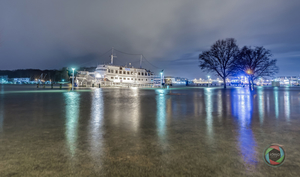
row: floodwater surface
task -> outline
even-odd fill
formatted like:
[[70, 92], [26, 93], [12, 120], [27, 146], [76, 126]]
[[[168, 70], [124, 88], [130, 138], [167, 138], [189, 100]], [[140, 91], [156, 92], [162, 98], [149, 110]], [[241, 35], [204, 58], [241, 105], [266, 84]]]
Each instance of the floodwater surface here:
[[[257, 87], [253, 93], [246, 88], [192, 88], [188, 87], [169, 89], [105, 88], [84, 89], [72, 91], [65, 89], [38, 89], [31, 86], [18, 86], [0, 85], [0, 176], [152, 176], [298, 176], [300, 172], [300, 88], [286, 87]], [[274, 168], [267, 165], [263, 158], [263, 151], [271, 143], [282, 144], [286, 151], [286, 160], [280, 167]]]

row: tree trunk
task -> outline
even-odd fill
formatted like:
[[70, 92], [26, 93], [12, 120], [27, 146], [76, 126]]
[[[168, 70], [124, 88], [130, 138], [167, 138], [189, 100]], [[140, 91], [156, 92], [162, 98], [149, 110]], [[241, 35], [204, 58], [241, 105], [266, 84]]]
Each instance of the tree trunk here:
[[224, 85], [224, 89], [226, 89], [226, 78], [224, 76], [223, 81]]
[[249, 85], [249, 89], [252, 90], [251, 88], [251, 84], [250, 77], [248, 79]]

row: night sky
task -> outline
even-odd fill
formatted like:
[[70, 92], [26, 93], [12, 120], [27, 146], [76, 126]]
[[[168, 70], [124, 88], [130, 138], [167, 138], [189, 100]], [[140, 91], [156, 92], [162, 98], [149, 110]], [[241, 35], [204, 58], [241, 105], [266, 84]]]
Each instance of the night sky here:
[[[0, 0], [0, 69], [24, 69], [28, 68], [49, 69], [58, 69], [63, 67], [80, 66], [94, 66], [101, 63], [108, 63], [110, 53], [103, 54], [113, 47], [121, 51], [130, 53], [143, 54], [151, 64], [144, 62], [143, 67], [158, 72], [160, 68], [165, 69], [165, 75], [181, 76], [192, 79], [207, 76], [199, 68], [198, 56], [201, 51], [206, 50], [218, 39], [235, 38], [240, 47], [245, 45], [252, 46], [264, 46], [272, 51], [274, 58], [278, 59], [278, 64], [280, 71], [278, 75], [300, 75], [300, 0], [253, 0], [249, 1], [233, 0], [197, 0], [193, 1], [181, 0], [119, 0], [104, 1], [96, 0], [81, 1], [71, 0]], [[126, 55], [116, 52], [117, 57], [116, 64], [124, 64], [128, 61], [138, 67], [139, 55]]]

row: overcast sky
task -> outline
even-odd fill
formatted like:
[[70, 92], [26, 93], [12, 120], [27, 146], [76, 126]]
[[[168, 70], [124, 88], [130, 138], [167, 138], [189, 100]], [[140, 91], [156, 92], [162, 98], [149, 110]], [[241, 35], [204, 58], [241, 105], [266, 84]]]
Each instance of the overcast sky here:
[[[111, 0], [107, 1], [93, 0], [80, 1], [72, 0], [0, 0], [0, 69], [16, 69], [25, 68], [56, 69], [66, 66], [66, 67], [83, 65], [90, 66], [100, 63], [108, 63], [110, 53], [104, 54], [112, 47], [124, 52], [142, 54], [151, 64], [143, 61], [143, 67], [157, 72], [160, 68], [165, 70], [166, 75], [180, 76], [191, 78], [199, 78], [208, 75], [200, 70], [198, 56], [200, 52], [208, 49], [217, 39], [235, 38], [240, 47], [245, 45], [252, 46], [264, 46], [272, 52], [274, 58], [278, 59], [278, 65], [280, 69], [279, 75], [300, 75], [300, 0], [253, 0], [249, 1], [233, 0], [147, 0]], [[131, 56], [116, 52], [117, 57], [116, 64], [124, 64], [129, 61], [138, 66], [139, 56]], [[158, 69], [151, 65], [155, 65]]]

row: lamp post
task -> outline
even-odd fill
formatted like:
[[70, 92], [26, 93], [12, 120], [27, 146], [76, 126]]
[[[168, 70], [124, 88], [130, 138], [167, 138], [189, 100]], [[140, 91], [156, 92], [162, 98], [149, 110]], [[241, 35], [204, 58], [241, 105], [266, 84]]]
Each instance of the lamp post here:
[[161, 77], [161, 87], [162, 87], [164, 82], [163, 81], [163, 74], [164, 70], [163, 69], [160, 73]]
[[252, 91], [253, 89], [251, 85], [250, 75], [252, 74], [252, 70], [250, 69], [249, 69], [246, 71], [248, 75], [248, 79], [249, 87]]
[[72, 68], [73, 72], [72, 83], [72, 90], [74, 90], [74, 72], [75, 68]]
[[208, 76], [207, 86], [209, 86], [209, 82], [210, 76], [208, 74], [207, 78]]

